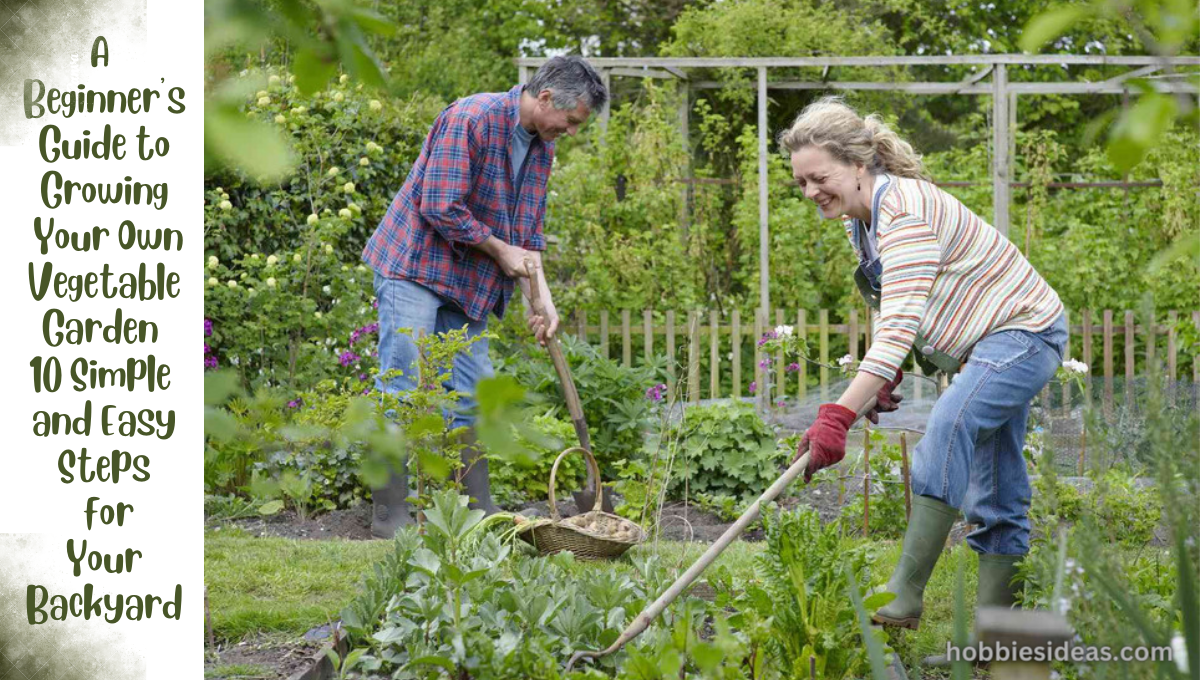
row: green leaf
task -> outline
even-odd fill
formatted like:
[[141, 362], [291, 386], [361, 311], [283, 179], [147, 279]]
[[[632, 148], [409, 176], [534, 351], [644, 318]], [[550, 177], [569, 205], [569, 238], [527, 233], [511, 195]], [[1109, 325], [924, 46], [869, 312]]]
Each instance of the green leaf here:
[[1028, 24], [1018, 42], [1020, 49], [1026, 52], [1035, 53], [1041, 50], [1043, 46], [1060, 36], [1091, 13], [1095, 12], [1095, 8], [1087, 5], [1068, 5], [1054, 8], [1041, 13], [1033, 18]]
[[453, 674], [455, 670], [455, 666], [451, 660], [442, 656], [430, 655], [414, 659], [404, 666], [405, 670], [417, 665], [433, 665], [438, 666], [444, 669], [449, 673]]
[[1172, 96], [1160, 93], [1153, 93], [1142, 96], [1135, 105], [1121, 115], [1111, 132], [1107, 150], [1109, 159], [1119, 170], [1127, 171], [1138, 164], [1172, 124], [1178, 110], [1178, 105]]
[[331, 55], [321, 54], [313, 49], [301, 49], [294, 57], [292, 66], [296, 79], [296, 85], [302, 95], [308, 96], [324, 88], [336, 72], [337, 64]]
[[377, 34], [387, 36], [394, 35], [397, 29], [396, 25], [391, 21], [379, 13], [363, 8], [355, 7], [350, 9], [349, 14], [358, 24], [362, 29]]
[[264, 122], [247, 118], [245, 114], [234, 108], [205, 102], [205, 144], [207, 155], [255, 177], [264, 176], [269, 180], [281, 177], [294, 167], [296, 160], [291, 146], [276, 128]]
[[283, 501], [279, 500], [274, 500], [263, 504], [259, 509], [260, 515], [267, 516], [273, 515], [278, 513], [283, 509], [284, 505]]
[[887, 591], [882, 591], [869, 596], [864, 600], [863, 604], [869, 611], [873, 611], [889, 603], [895, 599], [895, 594]]

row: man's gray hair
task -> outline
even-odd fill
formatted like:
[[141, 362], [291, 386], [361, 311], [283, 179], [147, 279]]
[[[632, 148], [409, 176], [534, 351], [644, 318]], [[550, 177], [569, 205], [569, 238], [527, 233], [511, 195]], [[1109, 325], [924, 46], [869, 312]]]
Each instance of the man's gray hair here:
[[545, 90], [552, 91], [551, 101], [554, 108], [562, 110], [574, 109], [581, 103], [592, 112], [600, 111], [608, 101], [608, 93], [601, 78], [593, 68], [580, 56], [570, 55], [553, 57], [543, 64], [524, 87], [524, 91], [535, 97]]

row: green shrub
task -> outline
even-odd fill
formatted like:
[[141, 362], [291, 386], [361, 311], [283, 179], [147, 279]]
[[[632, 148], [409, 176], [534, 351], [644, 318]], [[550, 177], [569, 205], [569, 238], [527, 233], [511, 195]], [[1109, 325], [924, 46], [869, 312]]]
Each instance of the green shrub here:
[[747, 497], [760, 494], [778, 475], [779, 465], [786, 460], [777, 448], [775, 435], [770, 427], [757, 413], [751, 403], [731, 402], [704, 406], [689, 407], [684, 413], [683, 420], [667, 435], [667, 441], [677, 441], [682, 460], [677, 460], [669, 487], [674, 494], [682, 493], [685, 478], [690, 493]]

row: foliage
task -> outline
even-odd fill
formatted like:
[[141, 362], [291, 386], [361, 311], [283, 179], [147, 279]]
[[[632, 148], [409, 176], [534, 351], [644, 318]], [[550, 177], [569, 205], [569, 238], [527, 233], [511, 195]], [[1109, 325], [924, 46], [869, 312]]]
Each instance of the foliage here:
[[680, 494], [685, 489], [690, 493], [746, 497], [758, 494], [777, 477], [777, 467], [786, 459], [781, 457], [776, 445], [775, 433], [749, 403], [730, 403], [688, 407], [670, 438], [677, 440], [681, 459], [676, 465], [681, 469], [669, 482], [671, 493]]
[[257, 50], [271, 39], [287, 40], [300, 86], [308, 94], [320, 88], [335, 75], [339, 62], [358, 80], [373, 87], [384, 84], [385, 77], [367, 42], [366, 34], [390, 34], [396, 28], [382, 17], [352, 1], [309, 3], [285, 0], [277, 5], [259, 0], [208, 0], [205, 4], [205, 59], [210, 79], [218, 81], [206, 87], [205, 110], [205, 167], [207, 172], [222, 167], [236, 167], [265, 181], [288, 172], [296, 159], [282, 135], [261, 122], [243, 117], [240, 106], [247, 94], [255, 89], [254, 84], [226, 78], [228, 52], [239, 49]]
[[[476, 678], [561, 678], [560, 664], [576, 649], [597, 649], [608, 645], [632, 617], [662, 585], [664, 573], [652, 560], [634, 562], [637, 578], [610, 570], [575, 571], [571, 554], [560, 554], [547, 559], [511, 559], [511, 547], [481, 528], [482, 511], [468, 511], [465, 498], [439, 493], [427, 511], [428, 529], [423, 536], [408, 528], [398, 534], [396, 553], [382, 564], [361, 595], [343, 614], [354, 637], [370, 645], [370, 652], [358, 657], [363, 670], [387, 670], [396, 678], [420, 678], [467, 673]], [[598, 662], [610, 670], [616, 661], [611, 658]]]
[[[1197, 536], [1200, 490], [1200, 453], [1194, 444], [1200, 432], [1200, 419], [1189, 409], [1169, 406], [1158, 383], [1159, 375], [1154, 375], [1143, 403], [1145, 456], [1155, 483], [1152, 489], [1159, 511], [1151, 510], [1145, 516], [1161, 515], [1170, 535], [1169, 551], [1113, 550], [1113, 542], [1130, 529], [1137, 530], [1129, 518], [1084, 511], [1073, 528], [1053, 533], [1055, 514], [1071, 508], [1052, 499], [1043, 520], [1052, 519], [1049, 529], [1036, 535], [1030, 555], [1021, 565], [1027, 584], [1024, 603], [1052, 608], [1066, 615], [1086, 645], [1130, 645], [1132, 632], [1138, 645], [1169, 646], [1176, 635], [1188, 653], [1189, 665], [1200, 647], [1200, 628], [1197, 565], [1200, 561], [1200, 541]], [[1114, 669], [1124, 678], [1185, 677], [1173, 663], [1122, 663]], [[1098, 479], [1097, 494], [1127, 494], [1131, 483], [1120, 473], [1105, 473]], [[1079, 667], [1069, 666], [1059, 669], [1066, 677], [1078, 677]], [[1108, 502], [1100, 497], [1097, 508]], [[1053, 497], [1055, 486], [1047, 495]]]
[[[744, 595], [736, 603], [740, 613], [730, 618], [734, 625], [761, 631], [763, 647], [785, 677], [810, 677], [810, 658], [814, 658], [818, 678], [862, 677], [868, 667], [867, 651], [860, 642], [861, 635], [854, 605], [846, 590], [848, 576], [856, 584], [855, 595], [861, 598], [874, 582], [870, 573], [873, 556], [870, 545], [853, 545], [845, 539], [837, 522], [822, 526], [817, 512], [809, 508], [801, 508], [790, 512], [764, 516], [767, 548], [758, 558], [757, 571], [761, 583], [747, 584]], [[862, 605], [872, 612], [893, 598], [890, 592], [867, 596]], [[878, 627], [872, 634], [886, 642], [886, 634]]]
[[[872, 449], [870, 457], [870, 490], [868, 531], [871, 537], [897, 539], [902, 537], [907, 523], [906, 519], [900, 449], [899, 444], [886, 444], [887, 437], [878, 430], [872, 430], [870, 436]], [[841, 517], [847, 532], [862, 531], [864, 510], [864, 495], [856, 494], [841, 510]], [[862, 458], [855, 462], [853, 470], [860, 469]]]
[[[603, 477], [611, 479], [614, 461], [637, 454], [643, 447], [643, 430], [648, 424], [651, 413], [651, 403], [646, 396], [647, 389], [657, 383], [662, 371], [661, 366], [655, 363], [626, 367], [616, 361], [602, 357], [597, 349], [564, 334], [559, 338], [583, 407], [595, 457], [600, 465]], [[530, 344], [513, 348], [511, 352], [497, 360], [497, 371], [510, 375], [531, 392], [542, 397], [555, 407], [555, 416], [562, 418], [568, 417], [559, 379], [545, 350]]]
[[[511, 460], [497, 459], [490, 462], [489, 472], [492, 495], [497, 503], [505, 507], [516, 506], [529, 501], [540, 501], [547, 497], [550, 470], [557, 455], [575, 439], [575, 432], [572, 424], [550, 413], [535, 415], [531, 426], [545, 438], [546, 442], [536, 442], [517, 435], [518, 444], [529, 452], [523, 460]], [[558, 493], [578, 487], [583, 481], [586, 463], [581, 456], [573, 455], [564, 458], [557, 471]]]

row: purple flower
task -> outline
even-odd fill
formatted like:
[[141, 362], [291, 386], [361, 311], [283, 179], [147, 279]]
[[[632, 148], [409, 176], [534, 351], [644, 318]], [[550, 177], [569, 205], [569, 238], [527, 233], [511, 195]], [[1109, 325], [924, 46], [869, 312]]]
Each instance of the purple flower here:
[[288, 402], [287, 407], [294, 409], [301, 407], [303, 404], [303, 398], [298, 398]]
[[204, 345], [204, 354], [207, 355], [211, 353], [211, 349], [209, 345], [206, 342]]
[[363, 382], [367, 381], [369, 376], [365, 373], [361, 373], [359, 376], [359, 380]]
[[759, 362], [758, 367], [764, 369], [769, 368], [772, 362], [771, 358], [765, 358]]
[[786, 372], [799, 372], [800, 368], [799, 364], [796, 362], [789, 364], [785, 369]]
[[217, 368], [218, 364], [216, 357], [211, 355], [204, 358], [204, 367], [207, 369], [213, 369]]
[[751, 394], [755, 394], [757, 389], [757, 385], [756, 381], [752, 381], [749, 385], [749, 393]]
[[378, 299], [377, 299], [372, 302], [372, 308], [374, 309], [378, 309], [379, 305], [379, 303]]
[[361, 357], [351, 351], [348, 350], [339, 355], [338, 360], [341, 366], [346, 367], [356, 362], [361, 360]]
[[785, 405], [785, 401], [784, 399], [780, 399], [776, 401], [776, 406], [781, 408]]
[[660, 383], [648, 388], [645, 394], [646, 398], [656, 402], [663, 400], [667, 385]]
[[204, 323], [205, 336], [207, 337], [212, 335], [213, 329], [213, 323], [211, 319], [205, 318]]
[[376, 322], [356, 329], [351, 332], [349, 340], [352, 347], [362, 336], [377, 333], [379, 329], [379, 324]]
[[764, 332], [758, 343], [759, 346], [763, 346], [767, 341], [777, 339], [778, 336], [774, 330], [769, 330]]

